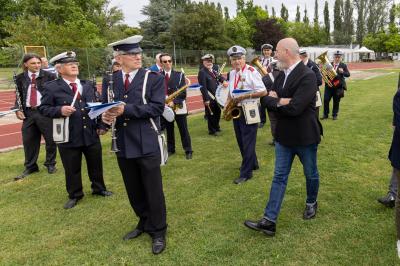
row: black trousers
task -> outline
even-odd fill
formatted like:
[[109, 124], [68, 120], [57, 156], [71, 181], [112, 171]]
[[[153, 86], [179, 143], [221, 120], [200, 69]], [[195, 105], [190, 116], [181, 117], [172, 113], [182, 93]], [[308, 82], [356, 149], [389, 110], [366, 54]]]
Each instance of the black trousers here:
[[154, 238], [163, 236], [165, 235], [167, 226], [166, 221], [166, 208], [164, 195], [163, 191], [162, 180], [160, 165], [160, 157], [158, 154], [152, 156], [129, 159], [118, 157], [117, 159], [123, 178], [130, 203], [135, 213], [139, 218], [137, 228], [146, 232]]
[[46, 167], [56, 165], [56, 157], [57, 149], [56, 145], [53, 140], [52, 131], [52, 119], [51, 119], [40, 114], [37, 110], [27, 109], [25, 113], [26, 117], [23, 121], [22, 128], [22, 135], [25, 157], [25, 161], [24, 163], [25, 169], [33, 170], [38, 169], [37, 161], [39, 154], [40, 148], [41, 136], [43, 136], [45, 140], [46, 156], [46, 160], [44, 164]]
[[[221, 110], [218, 104], [215, 100], [210, 100], [210, 107], [211, 108], [205, 107], [205, 113], [207, 117], [208, 126], [208, 130], [209, 134], [213, 134], [219, 131], [220, 131], [220, 125], [219, 125], [221, 114]], [[211, 115], [210, 109], [211, 109], [212, 113]]]
[[245, 119], [243, 112], [241, 111], [240, 117], [236, 119], [233, 119], [233, 123], [235, 134], [240, 151], [241, 152], [242, 160], [240, 171], [240, 177], [248, 179], [252, 177], [252, 173], [254, 168], [258, 166], [258, 162], [256, 154], [256, 140], [257, 136], [258, 124], [247, 125]]
[[79, 199], [84, 196], [82, 184], [81, 166], [82, 160], [82, 153], [85, 157], [87, 165], [88, 176], [91, 182], [91, 188], [94, 193], [106, 190], [106, 188], [103, 177], [102, 154], [102, 147], [100, 142], [87, 146], [68, 148], [59, 146], [59, 151], [65, 172], [66, 184], [66, 188], [70, 199], [74, 198]]
[[263, 108], [260, 104], [259, 109], [260, 119], [260, 123], [265, 124], [266, 122], [266, 108]]
[[339, 106], [340, 100], [341, 98], [337, 96], [336, 89], [330, 88], [325, 87], [324, 98], [324, 117], [328, 117], [329, 113], [329, 106], [331, 98], [333, 98], [333, 103], [332, 116], [335, 117], [338, 115], [339, 110]]
[[[187, 115], [175, 115], [175, 120], [179, 130], [182, 146], [185, 152], [187, 153], [192, 152], [191, 140], [187, 124]], [[175, 141], [174, 120], [173, 122], [169, 122], [167, 121], [163, 118], [164, 119], [166, 124], [165, 125], [167, 132], [167, 137], [168, 151], [171, 152], [175, 152]]]

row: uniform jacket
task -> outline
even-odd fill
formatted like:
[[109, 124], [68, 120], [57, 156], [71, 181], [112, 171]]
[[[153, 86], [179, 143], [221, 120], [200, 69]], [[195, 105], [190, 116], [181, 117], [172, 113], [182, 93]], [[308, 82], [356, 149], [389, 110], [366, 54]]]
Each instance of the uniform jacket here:
[[[281, 144], [287, 146], [301, 146], [319, 143], [322, 132], [322, 127], [316, 114], [316, 109], [315, 105], [317, 88], [315, 73], [301, 62], [292, 70], [286, 81], [285, 87], [282, 87], [285, 79], [285, 74], [283, 71], [279, 73], [271, 89], [277, 92], [278, 98], [274, 98], [269, 96], [262, 98], [262, 105], [272, 111], [276, 111], [277, 121], [275, 139]], [[288, 105], [277, 107], [277, 104], [280, 98], [292, 98]]]
[[[180, 89], [181, 87], [185, 86], [185, 76], [182, 72], [176, 71], [172, 69], [171, 71], [169, 80], [168, 85], [168, 96]], [[187, 90], [185, 90], [177, 96], [174, 100], [174, 104], [182, 104], [182, 102], [186, 99], [187, 95]], [[165, 73], [163, 70], [163, 74], [165, 78]]]
[[[80, 80], [82, 87], [82, 92], [81, 99], [76, 101], [74, 106], [77, 110], [70, 116], [69, 123], [69, 142], [58, 144], [59, 146], [72, 148], [73, 147], [89, 146], [100, 141], [96, 131], [99, 128], [104, 126], [101, 122], [97, 122], [96, 119], [91, 120], [88, 115], [88, 110], [84, 108], [87, 106], [87, 102], [93, 102], [95, 97], [94, 95], [94, 91], [92, 82], [84, 80]], [[51, 118], [58, 118], [62, 117], [61, 111], [61, 107], [67, 105], [71, 105], [73, 100], [74, 94], [70, 86], [62, 79], [59, 79], [46, 83], [44, 87], [44, 93], [42, 99], [42, 103], [39, 108], [39, 111], [44, 115]]]
[[[136, 158], [158, 154], [160, 153], [157, 134], [153, 128], [149, 119], [153, 118], [159, 130], [159, 117], [163, 113], [165, 102], [165, 89], [164, 76], [155, 72], [150, 72], [148, 76], [145, 98], [148, 104], [144, 104], [142, 98], [142, 91], [145, 74], [147, 70], [143, 69], [139, 69], [126, 92], [123, 83], [122, 71], [118, 71], [113, 74], [114, 88], [114, 101], [122, 101], [126, 103], [124, 112], [121, 116], [117, 118], [116, 127], [117, 145], [120, 151], [116, 153], [118, 157], [131, 158]], [[106, 98], [103, 93], [103, 99], [108, 99]]]
[[208, 91], [213, 95], [215, 96], [215, 92], [220, 82], [221, 83], [225, 80], [222, 76], [222, 75], [218, 77], [217, 75], [218, 71], [213, 65], [213, 70], [211, 73], [207, 68], [203, 67], [201, 68], [198, 74], [198, 81], [201, 86], [201, 91], [204, 103], [205, 102], [212, 100], [207, 91]]
[[308, 67], [314, 72], [316, 76], [317, 84], [318, 87], [322, 85], [322, 76], [318, 67], [316, 63], [313, 61], [309, 59], [308, 58], [307, 67]]
[[[17, 88], [21, 97], [22, 97], [21, 101], [23, 109], [24, 114], [26, 115], [26, 101], [28, 90], [29, 87], [31, 83], [31, 79], [29, 78], [27, 70], [22, 73], [18, 74], [16, 78]], [[56, 79], [56, 75], [47, 71], [41, 70], [40, 70], [39, 74], [36, 78], [36, 85], [37, 89], [43, 97], [44, 85], [47, 82]], [[17, 101], [15, 101], [15, 106], [11, 109], [17, 108]]]
[[[342, 62], [340, 62], [337, 68], [337, 69], [342, 68], [344, 72], [342, 73], [337, 72], [338, 76], [339, 79], [341, 83], [340, 83], [342, 88], [346, 90], [347, 89], [347, 85], [345, 79], [346, 78], [350, 77], [350, 73], [346, 64]], [[327, 84], [325, 84], [325, 88], [329, 88]], [[331, 62], [332, 66], [334, 66], [334, 64], [335, 63]]]

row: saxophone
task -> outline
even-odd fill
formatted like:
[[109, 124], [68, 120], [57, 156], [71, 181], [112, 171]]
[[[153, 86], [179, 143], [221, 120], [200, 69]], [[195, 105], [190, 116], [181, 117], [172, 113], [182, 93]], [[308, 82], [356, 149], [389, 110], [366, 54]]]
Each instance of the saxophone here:
[[240, 109], [241, 108], [237, 107], [237, 102], [235, 99], [231, 99], [227, 104], [223, 111], [223, 119], [227, 121], [229, 121], [233, 119], [237, 119], [239, 118], [241, 114]]

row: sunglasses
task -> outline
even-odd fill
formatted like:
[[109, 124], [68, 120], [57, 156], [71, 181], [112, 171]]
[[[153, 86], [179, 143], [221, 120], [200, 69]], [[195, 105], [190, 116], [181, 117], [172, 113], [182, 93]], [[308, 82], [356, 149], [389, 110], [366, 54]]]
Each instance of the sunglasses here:
[[173, 61], [171, 60], [164, 60], [166, 61], [162, 61], [162, 63], [171, 63]]

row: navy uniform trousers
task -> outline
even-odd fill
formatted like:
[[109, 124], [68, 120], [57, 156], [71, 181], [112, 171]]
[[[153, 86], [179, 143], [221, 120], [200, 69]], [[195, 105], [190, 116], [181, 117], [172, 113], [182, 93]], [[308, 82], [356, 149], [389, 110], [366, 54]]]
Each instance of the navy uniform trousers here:
[[[175, 120], [179, 130], [182, 146], [186, 154], [187, 153], [191, 153], [192, 151], [191, 140], [190, 135], [188, 130], [187, 119], [187, 115], [175, 115]], [[162, 123], [164, 123], [164, 125], [167, 131], [167, 136], [168, 152], [170, 152], [174, 153], [175, 151], [175, 143], [174, 120], [173, 122], [169, 122], [162, 118]]]
[[41, 135], [43, 135], [45, 142], [46, 156], [46, 160], [44, 164], [47, 167], [56, 165], [56, 154], [57, 152], [56, 145], [53, 140], [52, 131], [52, 121], [51, 119], [40, 114], [37, 109], [33, 109], [29, 108], [26, 108], [24, 113], [26, 117], [23, 121], [22, 128], [22, 132], [23, 142], [25, 157], [25, 169], [33, 170], [38, 169], [37, 161], [39, 154], [40, 149]]
[[254, 168], [258, 168], [258, 162], [255, 149], [256, 143], [257, 133], [258, 127], [258, 123], [249, 125], [247, 125], [243, 112], [241, 110], [241, 116], [237, 119], [233, 119], [234, 129], [238, 145], [239, 146], [242, 158], [242, 162], [240, 170], [240, 177], [248, 179], [252, 177], [252, 173]]

